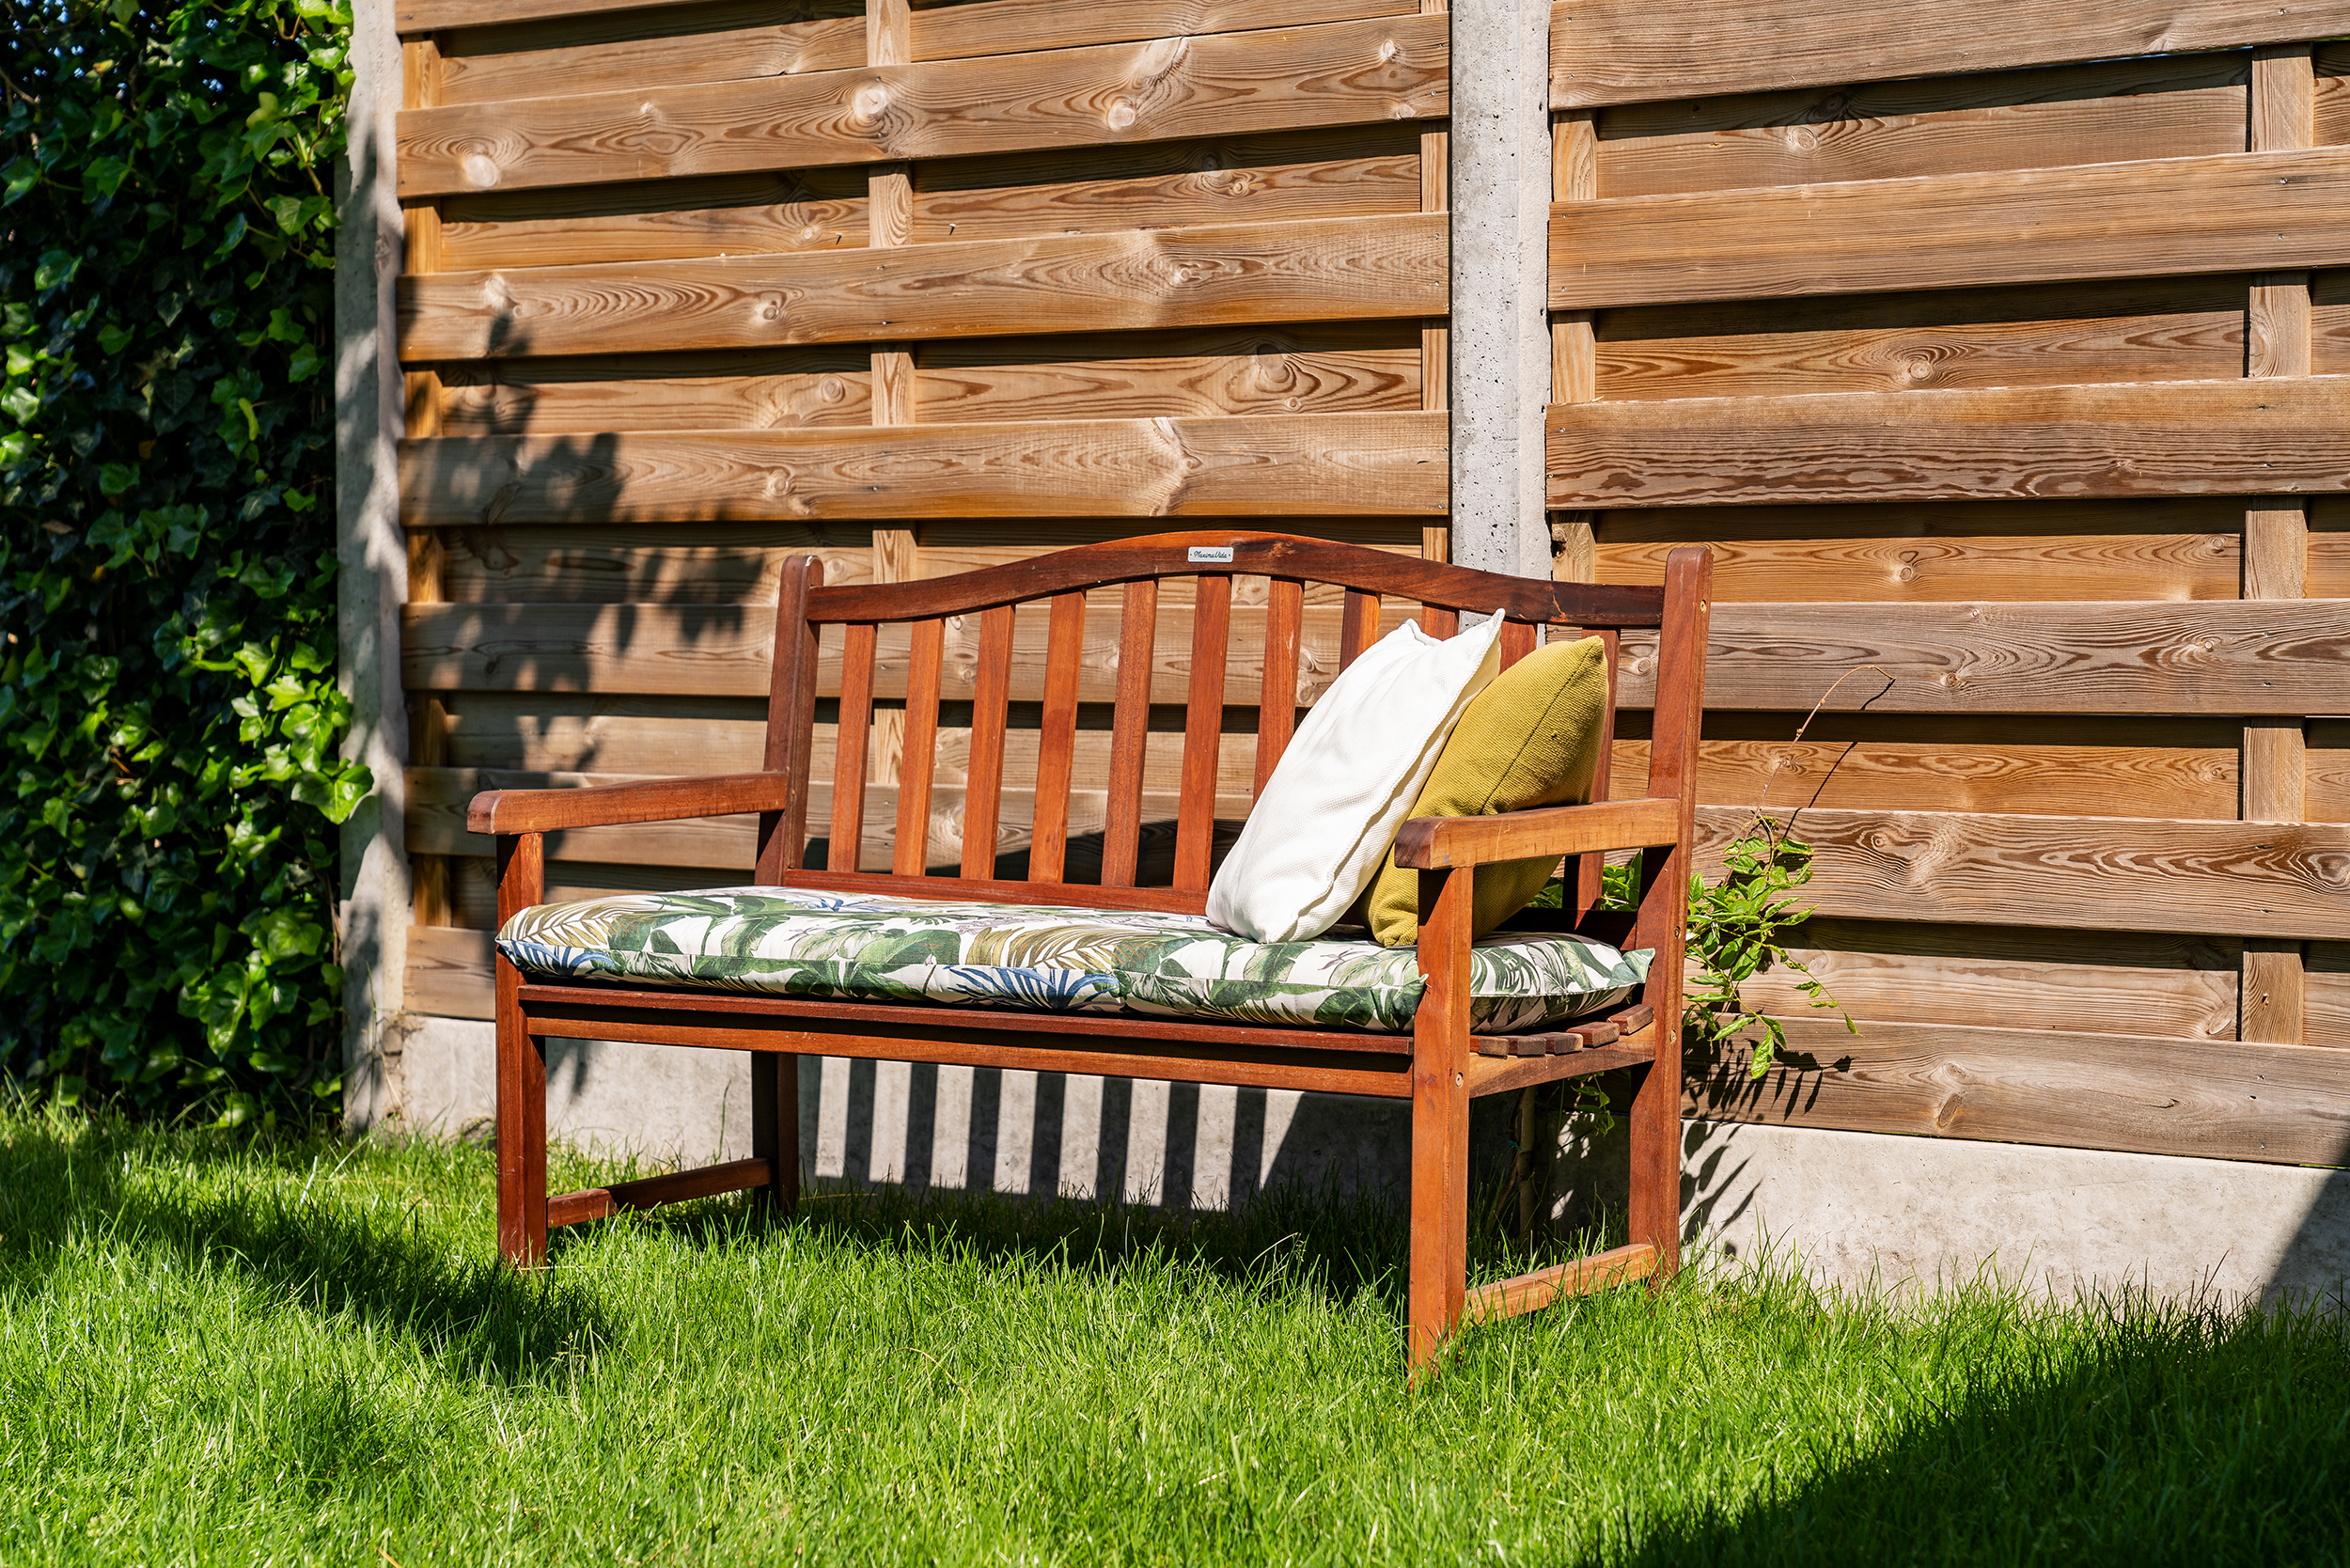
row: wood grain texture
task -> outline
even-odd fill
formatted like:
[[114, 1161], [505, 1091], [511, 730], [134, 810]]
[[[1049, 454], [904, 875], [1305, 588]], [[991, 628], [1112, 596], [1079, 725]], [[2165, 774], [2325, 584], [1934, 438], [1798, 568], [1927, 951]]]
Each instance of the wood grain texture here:
[[[1808, 810], [1795, 817], [1794, 831], [1814, 848], [1814, 876], [1803, 900], [1824, 913], [1845, 917], [2252, 936], [2341, 938], [2350, 932], [2350, 829], [2330, 825], [2029, 815]], [[1751, 823], [1749, 810], [1707, 807], [1699, 812], [1700, 869], [1717, 876], [1718, 847]]]
[[2234, 496], [2144, 500], [1851, 505], [1835, 508], [1712, 507], [1608, 512], [1597, 527], [1594, 578], [1606, 584], [1658, 581], [1667, 553], [1677, 544], [1704, 542], [1716, 555], [1717, 602], [1893, 602], [2123, 600], [2226, 600], [2239, 597], [2243, 506]]
[[1601, 313], [1594, 345], [1595, 396], [1611, 401], [2227, 379], [2242, 374], [2246, 354], [2244, 274], [1685, 306], [1637, 306]]
[[[2239, 790], [2235, 724], [2222, 721], [1979, 718], [1935, 715], [1823, 714], [1811, 723], [1801, 745], [1789, 741], [1805, 714], [1746, 714], [1718, 710], [1710, 715], [1700, 760], [1700, 798], [1720, 803], [1754, 803], [1782, 812], [1797, 808], [1902, 809], [2081, 815], [2110, 811], [2118, 799], [2148, 816], [2223, 818], [2233, 814]], [[1616, 742], [1612, 772], [1617, 794], [1637, 794], [1646, 775], [1650, 746], [1644, 736]]]
[[1463, 1309], [1465, 1323], [1496, 1321], [1542, 1309], [1555, 1301], [1651, 1278], [1657, 1268], [1656, 1248], [1646, 1244], [1632, 1244], [1467, 1291]]
[[540, 791], [490, 790], [473, 798], [466, 809], [466, 828], [477, 835], [547, 834], [569, 828], [701, 819], [730, 813], [781, 810], [793, 783], [780, 772], [761, 772]]
[[493, 933], [488, 930], [411, 925], [406, 940], [404, 1011], [431, 1016], [489, 1020], [494, 1017], [494, 992], [492, 980]]
[[1592, 196], [1601, 198], [2202, 155], [2244, 149], [2244, 61], [2241, 55], [2148, 56], [2036, 71], [1839, 84], [1831, 86], [1627, 104], [1599, 112]]
[[1120, 612], [1115, 717], [1112, 733], [1102, 882], [1106, 886], [1132, 886], [1135, 881], [1142, 808], [1144, 750], [1152, 682], [1151, 667], [1156, 630], [1158, 581], [1145, 579], [1125, 584]]
[[1420, 409], [1422, 384], [1418, 321], [1388, 321], [1292, 324], [1085, 337], [981, 339], [929, 343], [916, 372], [914, 393], [920, 423], [1373, 412]]
[[500, 0], [494, 8], [482, 0], [397, 0], [393, 12], [395, 28], [401, 36], [556, 19], [571, 19], [637, 10], [690, 12], [705, 4], [707, 0]]
[[889, 66], [697, 86], [401, 111], [398, 181], [403, 196], [947, 157], [1441, 117], [1447, 112], [1447, 28], [1442, 18], [1402, 16], [1262, 33], [1226, 34], [969, 60]]
[[[2022, 1030], [2151, 1034], [2226, 1042], [2236, 1034], [2241, 940], [2224, 937], [1859, 920], [1818, 916], [1794, 931], [1789, 949], [1854, 1017], [1887, 1022], [1976, 1025], [1994, 1019]], [[1747, 1006], [1781, 1016], [1817, 1016], [1796, 984], [1803, 977], [1787, 967], [1772, 967], [1741, 985]]]
[[[2193, 604], [1738, 604], [1716, 607], [1708, 659], [1706, 695], [1708, 711], [1748, 709], [1805, 713], [1846, 672], [1877, 665], [1883, 677], [1856, 675], [1836, 690], [1830, 710], [1888, 713], [2279, 713], [2350, 712], [2350, 623], [2338, 601]], [[1654, 657], [1634, 635], [1626, 636], [1623, 705], [1647, 707]]]
[[877, 428], [451, 438], [402, 444], [401, 522], [410, 527], [738, 521], [896, 523], [920, 517], [1252, 517], [1443, 512], [1449, 501], [1444, 416], [1402, 413]]
[[2350, 31], [2350, 8], [2338, 0], [2113, 0], [2091, 8], [2041, 0], [1715, 0], [1700, 9], [1659, 8], [1634, 0], [1563, 0], [1552, 8], [1552, 106], [1557, 108], [1941, 74], [2287, 41]]
[[770, 4], [763, 0], [722, 0], [713, 4], [573, 19], [558, 29], [529, 23], [450, 30], [444, 49], [436, 104], [451, 105], [672, 86], [849, 69], [863, 63], [863, 22], [837, 6]]
[[511, 192], [441, 198], [443, 243], [434, 273], [561, 265], [630, 264], [682, 258], [784, 253], [851, 245], [866, 227], [866, 180], [861, 171], [820, 169], [701, 178], [651, 183]]
[[2350, 492], [2339, 412], [2350, 391], [2350, 378], [1951, 391], [1894, 397], [1867, 396], [1710, 399], [1670, 403], [1553, 404], [1546, 418], [1551, 503], [1562, 507], [2023, 499]]
[[1789, 1019], [1790, 1048], [1761, 1084], [1747, 1081], [1743, 1048], [1712, 1061], [1688, 1063], [1684, 1111], [1707, 1119], [2295, 1164], [2336, 1165], [2350, 1159], [2350, 1056], [2310, 1047], [1975, 1027], [1864, 1022], [1857, 1040], [1831, 1022]]
[[1421, 211], [1422, 168], [1418, 124], [1408, 121], [1308, 129], [1238, 136], [1012, 154], [927, 163], [913, 196], [909, 242], [925, 243], [1152, 227], [1369, 216]]
[[435, 541], [443, 548], [442, 600], [462, 603], [567, 602], [773, 605], [782, 564], [791, 554], [814, 553], [825, 561], [827, 583], [867, 581], [870, 564], [867, 529], [853, 525], [822, 529], [755, 525], [618, 526], [588, 532], [556, 526], [435, 529], [411, 533], [411, 540]]
[[1687, 301], [1851, 293], [2329, 265], [2350, 253], [2350, 159], [2339, 149], [2321, 149], [1644, 197], [1555, 206], [1551, 225], [1551, 307], [1562, 310]]
[[438, 274], [400, 281], [400, 353], [405, 361], [741, 348], [807, 343], [995, 337], [1031, 333], [1043, 322], [1092, 333], [1239, 323], [1425, 316], [1446, 309], [1445, 219], [1414, 213], [1387, 219], [1351, 218], [618, 264]]
[[2310, 1045], [2339, 1049], [2350, 1045], [2350, 944], [2313, 942], [2306, 944], [2302, 1007], [2303, 1042]]
[[1369, 17], [1416, 14], [1418, 0], [1100, 0], [1075, 7], [1063, 0], [995, 0], [992, 4], [928, 7], [913, 12], [912, 59], [931, 60], [1073, 48], [1105, 43], [1301, 26]]
[[444, 390], [439, 435], [462, 437], [585, 434], [619, 430], [634, 431], [860, 427], [870, 422], [871, 393], [865, 354], [848, 348], [822, 347], [779, 351], [480, 361], [446, 365], [441, 371]]
[[654, 1176], [603, 1187], [582, 1189], [551, 1197], [548, 1200], [548, 1222], [551, 1227], [583, 1223], [622, 1212], [643, 1210], [667, 1203], [768, 1185], [773, 1172], [766, 1158], [754, 1158]]

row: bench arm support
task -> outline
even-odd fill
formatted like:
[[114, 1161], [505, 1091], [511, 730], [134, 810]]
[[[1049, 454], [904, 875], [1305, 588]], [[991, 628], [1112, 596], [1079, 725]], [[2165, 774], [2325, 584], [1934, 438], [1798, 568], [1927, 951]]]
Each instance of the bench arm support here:
[[1458, 869], [1496, 862], [1671, 845], [1681, 843], [1683, 802], [1671, 797], [1653, 797], [1479, 816], [1412, 818], [1401, 826], [1393, 848], [1398, 868], [1428, 870]]
[[660, 779], [558, 790], [491, 791], [476, 795], [467, 808], [467, 826], [473, 832], [488, 835], [508, 835], [787, 809], [791, 780], [783, 773], [754, 773], [700, 777]]

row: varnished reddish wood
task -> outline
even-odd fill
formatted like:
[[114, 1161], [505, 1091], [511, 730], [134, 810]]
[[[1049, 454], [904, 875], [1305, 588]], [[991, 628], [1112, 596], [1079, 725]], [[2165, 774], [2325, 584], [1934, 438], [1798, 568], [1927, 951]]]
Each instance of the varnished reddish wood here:
[[1230, 577], [1204, 574], [1197, 580], [1190, 679], [1186, 713], [1173, 884], [1177, 888], [1204, 891], [1209, 886], [1231, 596]]
[[1411, 1077], [1412, 1110], [1407, 1361], [1417, 1374], [1430, 1369], [1442, 1341], [1459, 1320], [1465, 1292], [1469, 1035], [1472, 872], [1420, 871], [1418, 963], [1425, 988], [1416, 1018]]
[[1341, 613], [1340, 670], [1346, 669], [1377, 636], [1380, 612], [1380, 597], [1378, 593], [1359, 590], [1350, 587], [1345, 595]]
[[953, 1027], [987, 1033], [1103, 1038], [1134, 1045], [1240, 1046], [1408, 1058], [1413, 1050], [1411, 1036], [1400, 1033], [1168, 1018], [1144, 1018], [1114, 1013], [1047, 1013], [933, 1004], [868, 1002], [766, 994], [540, 981], [525, 982], [519, 993], [536, 1021], [573, 1021], [600, 1009], [671, 1011], [740, 1019], [842, 1021], [871, 1032], [896, 1028], [916, 1033]]
[[1079, 678], [1084, 637], [1085, 596], [1082, 590], [1054, 595], [1050, 615], [1029, 868], [1031, 882], [1058, 885], [1062, 879], [1066, 850]]
[[899, 790], [897, 824], [892, 870], [898, 876], [920, 877], [925, 870], [932, 791], [934, 771], [945, 620], [931, 619], [914, 621]]
[[1157, 585], [1155, 578], [1132, 581], [1125, 587], [1105, 823], [1102, 882], [1104, 886], [1132, 886], [1135, 881], [1139, 846], [1144, 749], [1148, 730], [1151, 666], [1155, 644]]
[[788, 1215], [797, 1204], [801, 1170], [799, 1095], [799, 1060], [795, 1055], [762, 1052], [751, 1059], [751, 1156], [764, 1167], [766, 1178], [760, 1190], [759, 1204], [772, 1216]]
[[1499, 639], [1499, 668], [1505, 671], [1535, 650], [1535, 628], [1530, 624], [1516, 620], [1505, 621]]
[[[819, 621], [899, 620], [971, 613], [990, 606], [1158, 576], [1187, 574], [1190, 548], [1230, 548], [1232, 572], [1338, 585], [1373, 598], [1382, 595], [1480, 613], [1499, 609], [1517, 619], [1595, 627], [1654, 627], [1662, 612], [1663, 591], [1655, 588], [1545, 581], [1483, 572], [1357, 545], [1281, 534], [1235, 529], [1186, 531], [1107, 541], [955, 575], [892, 584], [843, 585], [812, 592], [808, 613]], [[1375, 636], [1375, 613], [1365, 631]]]
[[785, 561], [779, 584], [764, 760], [767, 771], [779, 776], [785, 785], [781, 810], [760, 814], [757, 876], [761, 883], [774, 886], [801, 862], [807, 839], [807, 791], [812, 760], [814, 711], [819, 664], [818, 626], [806, 618], [807, 594], [822, 584], [824, 564], [816, 555], [798, 555]]
[[851, 623], [845, 629], [826, 869], [838, 871], [857, 870], [863, 832], [872, 704], [876, 629], [871, 623]]
[[1678, 801], [1674, 848], [1642, 852], [1642, 888], [1635, 942], [1653, 953], [1642, 999], [1656, 1009], [1654, 1060], [1642, 1077], [1628, 1119], [1633, 1164], [1629, 1223], [1631, 1239], [1656, 1247], [1659, 1276], [1668, 1278], [1677, 1270], [1680, 1230], [1680, 1148], [1679, 1062], [1686, 899], [1695, 816], [1697, 772], [1711, 594], [1711, 555], [1701, 548], [1676, 549], [1668, 557], [1665, 630], [1660, 634], [1654, 728], [1648, 794]]
[[[992, 1028], [978, 1010], [924, 1010], [952, 1018], [911, 1029], [901, 1024], [862, 1025], [839, 1006], [825, 1006], [795, 1017], [689, 1009], [667, 1002], [640, 1007], [552, 1001], [533, 1004], [532, 1022], [551, 1034], [652, 1044], [914, 1061], [1405, 1098], [1413, 1091], [1407, 1058], [1396, 1052], [1321, 1050], [1222, 1043], [1198, 1047], [1165, 1038], [1114, 1036], [1099, 1029]], [[1048, 1015], [1011, 1015], [1011, 1022], [1036, 1025]]]
[[[503, 1257], [518, 1267], [535, 1267], [545, 1258], [547, 1220], [546, 1190], [545, 1067], [542, 1040], [532, 1035], [525, 1019], [520, 971], [501, 954], [495, 960], [495, 1025], [497, 1210], [498, 1247]], [[498, 848], [498, 913], [500, 923], [543, 901], [543, 839], [535, 832], [501, 838]]]
[[789, 779], [779, 773], [762, 773], [667, 779], [560, 790], [493, 791], [478, 794], [467, 807], [466, 824], [470, 831], [482, 834], [542, 833], [580, 827], [677, 820], [750, 811], [780, 812], [788, 808], [791, 792]]
[[553, 1228], [603, 1218], [619, 1212], [648, 1209], [663, 1204], [769, 1185], [773, 1175], [765, 1158], [751, 1158], [567, 1193], [548, 1199], [548, 1227]]
[[1262, 680], [1252, 799], [1261, 796], [1294, 731], [1297, 681], [1303, 612], [1303, 586], [1297, 579], [1277, 577], [1269, 580]]
[[1645, 1067], [1654, 1060], [1653, 1044], [1645, 1041], [1591, 1047], [1583, 1051], [1536, 1057], [1505, 1057], [1473, 1056], [1466, 1073], [1466, 1090], [1472, 1097], [1483, 1097], [1630, 1067]]
[[990, 879], [994, 877], [1004, 765], [1008, 700], [1011, 670], [1014, 612], [1011, 606], [998, 606], [982, 613], [967, 768], [961, 870], [964, 878]]
[[1644, 1243], [1637, 1243], [1491, 1284], [1468, 1293], [1465, 1304], [1465, 1322], [1495, 1321], [1538, 1310], [1559, 1299], [1651, 1277], [1658, 1270], [1659, 1261], [1655, 1248]]
[[1074, 907], [1159, 910], [1186, 914], [1204, 914], [1205, 893], [1164, 887], [1136, 888], [1130, 884], [1100, 886], [1008, 881], [983, 881], [950, 877], [872, 872], [844, 873], [804, 870], [791, 872], [789, 885], [831, 891], [862, 891], [901, 897], [1058, 905]]
[[1643, 1001], [1590, 1020], [1553, 1031], [1472, 1036], [1472, 1043], [1479, 1056], [1493, 1058], [1527, 1058], [1577, 1053], [1610, 1044], [1629, 1034], [1636, 1034], [1653, 1021], [1654, 1009]]
[[1420, 869], [1461, 868], [1501, 861], [1685, 842], [1685, 811], [1679, 798], [1666, 797], [1545, 808], [1471, 817], [1410, 818], [1400, 827], [1392, 855], [1397, 867]]
[[[1591, 634], [1602, 640], [1606, 679], [1606, 700], [1601, 721], [1597, 754], [1603, 759], [1612, 759], [1617, 717], [1619, 666], [1622, 658], [1621, 638], [1614, 629], [1601, 629]], [[1598, 853], [1578, 856], [1571, 869], [1568, 907], [1580, 918], [1589, 915], [1598, 904], [1604, 892], [1605, 855]], [[1604, 764], [1595, 770], [1589, 798], [1592, 804], [1609, 799], [1611, 767]]]
[[1457, 611], [1432, 605], [1424, 605], [1418, 619], [1422, 630], [1431, 636], [1449, 637], [1457, 633], [1460, 616]]

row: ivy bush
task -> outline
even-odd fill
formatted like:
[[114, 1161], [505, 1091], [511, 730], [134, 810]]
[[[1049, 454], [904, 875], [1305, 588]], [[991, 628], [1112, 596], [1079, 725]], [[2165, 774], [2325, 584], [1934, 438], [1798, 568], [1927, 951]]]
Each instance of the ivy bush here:
[[228, 1124], [320, 1115], [339, 1094], [340, 979], [332, 930], [338, 823], [372, 787], [365, 768], [337, 759], [348, 709], [336, 685], [332, 303], [333, 167], [341, 144], [351, 14], [342, 0], [12, 0], [0, 94], [0, 1076], [62, 1100], [93, 1097]]

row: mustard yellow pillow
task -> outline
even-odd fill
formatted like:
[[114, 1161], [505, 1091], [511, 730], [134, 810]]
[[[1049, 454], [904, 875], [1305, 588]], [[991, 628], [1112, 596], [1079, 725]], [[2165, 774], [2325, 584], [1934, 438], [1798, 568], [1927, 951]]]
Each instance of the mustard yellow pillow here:
[[[1597, 637], [1545, 645], [1503, 672], [1467, 705], [1410, 812], [1410, 817], [1492, 814], [1587, 801], [1599, 761], [1599, 738], [1607, 693], [1604, 646]], [[1475, 869], [1473, 933], [1484, 935], [1529, 902], [1555, 871], [1557, 856], [1491, 864]], [[1418, 871], [1397, 868], [1389, 850], [1365, 899], [1366, 923], [1377, 942], [1393, 948], [1418, 941]]]

